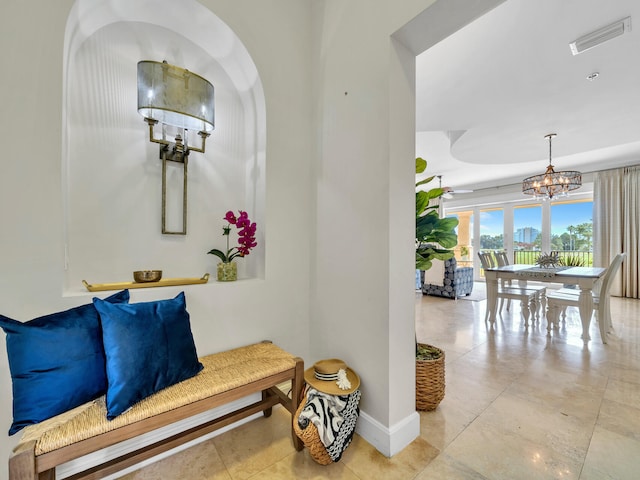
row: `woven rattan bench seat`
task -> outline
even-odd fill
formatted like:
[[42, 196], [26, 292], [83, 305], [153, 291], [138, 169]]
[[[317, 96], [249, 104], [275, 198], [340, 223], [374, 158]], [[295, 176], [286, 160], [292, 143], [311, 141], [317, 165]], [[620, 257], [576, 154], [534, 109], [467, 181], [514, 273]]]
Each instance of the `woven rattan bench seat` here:
[[[110, 421], [106, 419], [105, 396], [41, 423], [26, 428], [19, 444], [14, 450], [14, 457], [22, 451], [32, 451], [35, 457], [36, 471], [42, 471], [85, 454], [183, 419], [262, 390], [262, 405], [257, 405], [251, 412], [243, 412], [239, 418], [261, 411], [268, 412], [273, 404], [282, 403], [293, 414], [297, 408], [301, 397], [303, 365], [301, 360], [271, 343], [263, 342], [199, 358], [205, 368], [194, 377], [167, 388], [137, 403], [129, 410]], [[292, 380], [292, 396], [290, 400], [276, 388], [277, 383]], [[297, 450], [301, 447], [293, 434]], [[28, 476], [17, 476], [16, 478], [32, 478]], [[105, 439], [96, 443], [95, 439]], [[263, 403], [270, 398], [269, 404]], [[206, 433], [216, 428], [209, 428]]]

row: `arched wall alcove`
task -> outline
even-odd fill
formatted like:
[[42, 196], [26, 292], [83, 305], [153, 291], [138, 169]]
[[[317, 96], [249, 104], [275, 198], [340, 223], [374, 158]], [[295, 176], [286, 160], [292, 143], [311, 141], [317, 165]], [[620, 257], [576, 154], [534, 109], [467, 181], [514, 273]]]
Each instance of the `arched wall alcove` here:
[[[63, 183], [65, 254], [65, 291], [70, 294], [83, 290], [82, 279], [95, 283], [130, 281], [133, 269], [163, 269], [165, 277], [201, 277], [206, 271], [214, 274], [217, 257], [205, 254], [210, 248], [226, 248], [222, 232], [224, 213], [229, 210], [246, 210], [258, 226], [258, 247], [239, 264], [239, 278], [264, 278], [265, 261], [264, 226], [266, 114], [263, 90], [255, 65], [242, 43], [230, 28], [209, 10], [195, 0], [171, 1], [77, 0], [71, 12], [66, 26], [63, 89]], [[157, 144], [149, 143], [147, 126], [137, 111], [136, 65], [139, 60], [166, 61], [201, 75], [215, 86], [216, 128], [207, 141], [206, 154], [190, 153], [188, 172], [188, 224], [186, 236], [161, 235], [161, 163]], [[181, 179], [181, 169], [169, 168], [170, 178]]]

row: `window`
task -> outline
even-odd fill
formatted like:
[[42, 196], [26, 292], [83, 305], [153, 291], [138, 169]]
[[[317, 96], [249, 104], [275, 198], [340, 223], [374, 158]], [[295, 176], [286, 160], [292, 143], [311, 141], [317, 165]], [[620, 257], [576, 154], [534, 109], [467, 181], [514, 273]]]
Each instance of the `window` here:
[[455, 257], [460, 259], [465, 235], [463, 227], [468, 225], [469, 259], [474, 267], [474, 277], [481, 280], [484, 275], [476, 252], [486, 250], [506, 250], [513, 263], [534, 265], [541, 252], [557, 252], [571, 264], [592, 265], [592, 208], [593, 202], [591, 186], [583, 185], [585, 191], [566, 199], [549, 202], [532, 203], [532, 199], [523, 200], [520, 194], [510, 193], [499, 196], [491, 194], [469, 200], [478, 202], [474, 205], [467, 203], [448, 208], [445, 201], [446, 214], [459, 216], [458, 237], [458, 251]]
[[514, 207], [513, 215], [514, 217], [513, 247], [514, 253], [514, 263], [532, 264], [540, 254], [542, 242], [542, 209], [540, 205], [530, 206]]
[[489, 210], [480, 210], [480, 250], [498, 250], [504, 248], [504, 214], [503, 209], [493, 209]]
[[585, 201], [577, 202], [571, 202], [555, 203], [551, 205], [551, 250], [559, 252], [560, 257], [572, 258], [574, 263], [590, 267], [593, 263], [592, 255], [593, 247], [592, 242], [593, 238], [592, 231], [592, 201]]

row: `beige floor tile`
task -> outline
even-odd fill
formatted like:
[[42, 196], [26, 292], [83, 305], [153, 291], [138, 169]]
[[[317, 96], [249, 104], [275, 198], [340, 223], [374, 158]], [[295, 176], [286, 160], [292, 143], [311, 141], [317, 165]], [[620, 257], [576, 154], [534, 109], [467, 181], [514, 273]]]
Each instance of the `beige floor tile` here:
[[588, 469], [602, 474], [618, 480], [634, 480], [638, 478], [640, 474], [640, 442], [631, 438], [604, 429], [596, 426], [591, 442], [584, 465]]
[[543, 372], [531, 372], [520, 377], [506, 392], [530, 401], [542, 407], [556, 410], [562, 414], [578, 417], [587, 422], [595, 422], [604, 394], [604, 388], [597, 386], [587, 386], [578, 384], [575, 375], [565, 373], [560, 371], [547, 369]]
[[487, 424], [523, 437], [532, 442], [549, 448], [555, 452], [570, 458], [578, 463], [582, 463], [586, 455], [593, 430], [595, 421], [587, 422], [580, 418], [569, 414], [564, 414], [558, 411], [505, 392], [477, 418], [480, 425]]
[[[619, 367], [628, 368], [632, 371], [637, 372], [637, 368], [640, 361], [640, 346], [638, 342], [640, 338], [640, 331], [622, 338], [618, 338], [610, 335], [606, 350], [607, 354], [607, 360], [614, 367]], [[626, 300], [630, 302], [640, 302], [637, 300]]]
[[180, 480], [184, 479], [197, 480], [232, 480], [219, 456], [212, 441], [208, 440], [136, 471], [121, 477], [124, 480], [144, 480], [173, 479]]
[[478, 415], [470, 411], [453, 399], [449, 398], [445, 395], [445, 398], [435, 410], [420, 412], [420, 436], [430, 444], [441, 451], [466, 428]]
[[384, 456], [360, 437], [356, 435], [352, 444], [343, 456], [341, 461], [362, 480], [401, 480], [412, 479], [420, 472], [439, 454], [439, 450], [432, 446], [421, 438], [415, 439], [412, 443], [399, 453], [390, 458]]
[[502, 480], [525, 479], [529, 480], [540, 479], [577, 479], [582, 465], [570, 458], [562, 455], [546, 445], [530, 441], [522, 436], [483, 422], [475, 421], [448, 446], [444, 452], [462, 465], [491, 479]]
[[636, 440], [640, 442], [640, 409], [635, 408], [621, 403], [605, 399], [602, 404], [596, 424], [602, 428]]
[[414, 480], [489, 480], [488, 478], [475, 471], [444, 453], [442, 453], [431, 462]]
[[287, 411], [281, 408], [274, 408], [272, 417], [256, 419], [213, 439], [214, 444], [222, 460], [233, 480], [245, 480], [291, 454], [295, 452], [290, 432], [290, 417]]
[[615, 401], [635, 408], [640, 409], [640, 384], [613, 379], [608, 382], [605, 394], [606, 399]]
[[479, 358], [475, 348], [473, 356], [472, 354], [466, 355], [450, 366], [447, 370], [452, 381], [456, 379], [469, 379], [477, 384], [489, 387], [500, 392], [516, 381], [526, 368], [526, 364], [521, 362], [501, 361], [488, 361], [484, 353]]
[[327, 465], [320, 465], [313, 460], [306, 449], [302, 452], [297, 452], [288, 456], [255, 475], [249, 480], [320, 480], [324, 479], [337, 480], [359, 480], [359, 478], [341, 461]]
[[618, 380], [622, 380], [626, 382], [640, 384], [640, 370], [637, 365], [640, 365], [640, 358], [632, 360], [634, 361], [629, 363], [610, 362], [609, 378]]
[[608, 474], [594, 469], [588, 466], [584, 466], [580, 476], [579, 480], [622, 480], [612, 476]]
[[607, 358], [606, 351], [602, 351], [605, 346], [589, 345], [586, 349], [582, 343], [576, 344], [560, 344], [550, 340], [542, 355], [528, 365], [527, 374], [538, 372], [556, 371], [575, 376], [575, 382], [580, 384], [604, 387], [611, 367]]
[[494, 388], [477, 380], [472, 376], [459, 376], [449, 372], [445, 369], [445, 397], [441, 403], [453, 402], [457, 405], [463, 407], [478, 416], [483, 411], [501, 394], [504, 389]]

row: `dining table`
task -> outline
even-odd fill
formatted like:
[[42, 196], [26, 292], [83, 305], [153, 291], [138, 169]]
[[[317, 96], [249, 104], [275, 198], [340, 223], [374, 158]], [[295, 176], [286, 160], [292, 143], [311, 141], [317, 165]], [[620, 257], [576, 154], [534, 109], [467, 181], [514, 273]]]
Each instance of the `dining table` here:
[[579, 312], [582, 325], [582, 338], [585, 344], [590, 340], [589, 331], [593, 308], [592, 290], [596, 281], [604, 275], [606, 269], [598, 267], [542, 267], [537, 265], [523, 264], [511, 264], [498, 267], [484, 269], [486, 283], [487, 297], [488, 321], [495, 324], [496, 320], [498, 301], [497, 303], [498, 285], [503, 280], [516, 280], [522, 285], [526, 282], [531, 281], [569, 285], [574, 285], [579, 291]]

